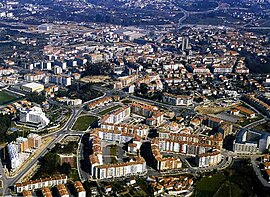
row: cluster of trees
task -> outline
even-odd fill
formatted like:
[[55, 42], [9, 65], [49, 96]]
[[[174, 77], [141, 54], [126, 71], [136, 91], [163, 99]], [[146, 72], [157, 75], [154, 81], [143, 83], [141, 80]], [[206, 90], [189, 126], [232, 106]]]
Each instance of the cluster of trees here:
[[90, 76], [101, 75], [109, 75], [113, 73], [113, 68], [109, 63], [105, 63], [101, 62], [102, 63], [90, 64], [92, 63], [87, 63], [86, 69], [82, 75], [83, 76], [92, 75]]
[[185, 6], [181, 5], [185, 10], [192, 11], [205, 11], [213, 9], [218, 6], [218, 3], [217, 2], [205, 0], [206, 1], [200, 1], [186, 5]]
[[57, 95], [60, 97], [78, 98], [83, 100], [84, 102], [89, 100], [92, 99], [96, 98], [103, 95], [102, 94], [102, 93], [96, 90], [94, 90], [91, 83], [84, 84], [76, 83], [78, 84], [73, 84], [67, 89], [63, 89], [59, 91]]
[[40, 166], [38, 170], [32, 178], [33, 179], [43, 178], [45, 177], [52, 176], [60, 174], [65, 174], [69, 177], [72, 173], [72, 169], [70, 164], [68, 163], [63, 163], [61, 166], [60, 161], [60, 156], [57, 154], [67, 154], [76, 153], [77, 149], [77, 145], [78, 145], [76, 141], [63, 145], [58, 143], [52, 150], [39, 160]]
[[55, 148], [53, 148], [57, 150], [57, 153], [61, 154], [65, 154], [76, 153], [77, 148], [77, 144], [78, 145], [76, 141], [71, 141], [73, 142], [69, 142], [67, 145], [63, 146], [60, 144], [56, 144]]
[[261, 58], [263, 57], [258, 56], [255, 54], [250, 54], [252, 53], [245, 51], [247, 50], [244, 50], [240, 52], [240, 55], [245, 57], [245, 62], [247, 66], [250, 70], [251, 73], [261, 73], [259, 74], [269, 73], [270, 71], [270, 69], [268, 65], [270, 61], [270, 55], [266, 55], [268, 56]]
[[5, 142], [7, 138], [7, 134], [6, 133], [8, 129], [11, 125], [11, 116], [7, 115], [2, 115], [1, 113], [0, 118], [0, 143], [4, 143]]
[[44, 94], [40, 94], [36, 92], [35, 92], [28, 94], [26, 97], [27, 100], [31, 102], [34, 102], [38, 104], [42, 104], [45, 100], [46, 102], [46, 98]]
[[45, 177], [52, 176], [60, 174], [66, 174], [67, 176], [70, 175], [71, 171], [71, 167], [69, 163], [62, 163], [64, 164], [60, 165], [60, 158], [58, 154], [54, 152], [49, 152], [42, 158], [40, 160], [41, 167], [39, 168], [37, 172], [32, 178], [33, 179], [43, 178]]
[[161, 91], [149, 92], [149, 88], [147, 84], [143, 83], [141, 83], [140, 86], [135, 89], [134, 94], [134, 95], [142, 97], [148, 99], [161, 101], [162, 99], [163, 93]]

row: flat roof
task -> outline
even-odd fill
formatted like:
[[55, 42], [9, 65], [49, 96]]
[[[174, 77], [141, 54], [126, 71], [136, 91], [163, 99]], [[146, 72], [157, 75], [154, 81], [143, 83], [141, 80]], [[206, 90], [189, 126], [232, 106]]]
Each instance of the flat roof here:
[[38, 83], [32, 82], [33, 83], [28, 83], [21, 86], [25, 87], [32, 88], [37, 88], [44, 87], [44, 85]]

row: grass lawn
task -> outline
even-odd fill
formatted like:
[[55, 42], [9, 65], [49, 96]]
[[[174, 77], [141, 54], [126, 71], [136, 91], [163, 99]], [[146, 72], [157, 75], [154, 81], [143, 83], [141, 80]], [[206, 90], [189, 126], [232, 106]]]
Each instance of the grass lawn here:
[[100, 112], [97, 114], [104, 115], [110, 112], [122, 107], [121, 105], [117, 105], [112, 107], [111, 107]]
[[109, 146], [110, 148], [110, 155], [117, 156], [118, 154], [118, 147], [115, 145]]
[[196, 196], [213, 196], [225, 181], [225, 175], [221, 174], [215, 174], [211, 177], [206, 177], [202, 178], [198, 183], [197, 181], [196, 188], [197, 192], [198, 192]]
[[93, 116], [81, 116], [83, 117], [79, 117], [75, 123], [72, 128], [72, 130], [84, 131], [88, 129], [91, 124], [97, 120], [98, 120], [98, 118]]
[[3, 105], [16, 100], [20, 97], [18, 97], [14, 96], [3, 91], [1, 91], [0, 94], [0, 105]]
[[228, 182], [225, 182], [220, 189], [216, 192], [215, 196], [222, 197], [229, 197], [227, 196], [239, 197], [243, 196], [242, 190], [240, 189], [238, 185]]
[[262, 124], [255, 127], [254, 128], [255, 130], [266, 131], [264, 132], [269, 132], [269, 128], [270, 122], [269, 122]]
[[245, 126], [252, 123], [262, 119], [264, 118], [260, 115], [258, 115], [254, 118], [250, 119], [246, 119], [242, 122], [240, 124], [241, 126]]
[[70, 175], [69, 175], [72, 180], [75, 181], [79, 181], [80, 180], [77, 169], [71, 169]]

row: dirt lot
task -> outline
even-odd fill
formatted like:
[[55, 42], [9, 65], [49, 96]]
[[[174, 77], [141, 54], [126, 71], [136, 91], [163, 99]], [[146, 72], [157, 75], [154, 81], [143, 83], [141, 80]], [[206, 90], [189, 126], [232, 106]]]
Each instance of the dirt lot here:
[[201, 114], [205, 115], [206, 114], [215, 114], [228, 110], [229, 108], [222, 107], [214, 105], [212, 107], [212, 105], [210, 106], [199, 106], [195, 108], [195, 112], [196, 111]]
[[80, 79], [82, 82], [88, 83], [90, 82], [94, 83], [105, 82], [103, 81], [108, 80], [111, 78], [108, 76], [87, 76]]

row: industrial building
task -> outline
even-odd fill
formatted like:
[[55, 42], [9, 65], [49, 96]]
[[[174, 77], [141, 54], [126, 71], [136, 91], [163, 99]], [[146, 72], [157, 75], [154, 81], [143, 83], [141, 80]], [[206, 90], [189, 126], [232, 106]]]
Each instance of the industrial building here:
[[35, 92], [42, 92], [44, 90], [44, 86], [43, 85], [38, 83], [32, 82], [33, 83], [28, 83], [21, 86], [21, 89], [26, 92], [30, 93]]

